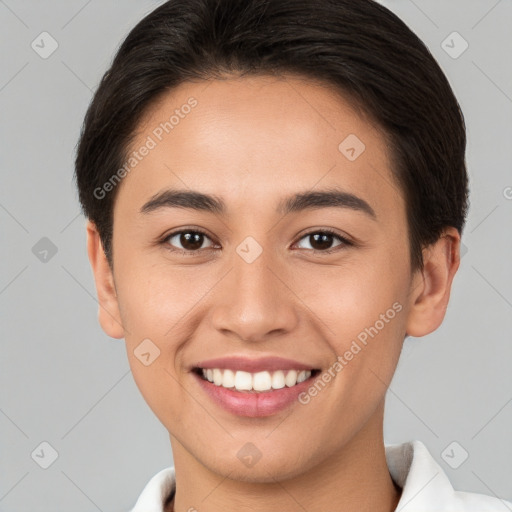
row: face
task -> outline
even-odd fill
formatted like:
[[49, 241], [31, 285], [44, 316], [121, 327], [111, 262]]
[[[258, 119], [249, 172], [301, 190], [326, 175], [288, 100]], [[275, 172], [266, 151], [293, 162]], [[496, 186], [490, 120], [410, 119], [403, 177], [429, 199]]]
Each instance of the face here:
[[[128, 358], [136, 383], [151, 408], [182, 449], [211, 471], [243, 480], [266, 481], [272, 476], [279, 479], [299, 474], [335, 456], [373, 422], [396, 366], [415, 299], [415, 274], [411, 272], [406, 213], [403, 195], [393, 178], [387, 145], [381, 132], [332, 89], [289, 76], [285, 79], [259, 77], [184, 84], [159, 100], [141, 123], [129, 153], [135, 159], [119, 186], [114, 210], [113, 249], [116, 325], [105, 329], [114, 336], [125, 337]], [[261, 457], [262, 464], [241, 464], [246, 456]]]

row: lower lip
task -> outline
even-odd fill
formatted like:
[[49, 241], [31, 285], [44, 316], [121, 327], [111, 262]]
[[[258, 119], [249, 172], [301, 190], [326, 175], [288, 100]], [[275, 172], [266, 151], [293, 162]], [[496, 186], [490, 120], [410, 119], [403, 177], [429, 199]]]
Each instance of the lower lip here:
[[315, 377], [311, 377], [302, 382], [290, 387], [285, 387], [277, 390], [256, 393], [252, 392], [236, 391], [216, 385], [202, 378], [198, 374], [193, 374], [202, 388], [209, 396], [213, 401], [229, 412], [239, 416], [254, 417], [262, 417], [272, 415], [284, 410], [295, 402], [298, 403], [298, 396], [308, 388]]

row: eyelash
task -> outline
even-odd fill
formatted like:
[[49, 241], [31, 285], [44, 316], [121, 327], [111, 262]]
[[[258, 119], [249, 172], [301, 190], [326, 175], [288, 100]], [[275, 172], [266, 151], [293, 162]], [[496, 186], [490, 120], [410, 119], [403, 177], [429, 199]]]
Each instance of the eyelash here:
[[[210, 247], [205, 249], [191, 250], [181, 249], [173, 247], [169, 242], [170, 239], [177, 235], [188, 233], [200, 234], [211, 240], [211, 237], [205, 232], [197, 228], [192, 229], [183, 229], [175, 231], [165, 235], [160, 243], [166, 246], [167, 250], [187, 256], [194, 256], [202, 251], [215, 250]], [[336, 252], [344, 247], [355, 246], [355, 243], [340, 235], [333, 230], [328, 228], [323, 229], [313, 230], [303, 235], [299, 239], [299, 241], [314, 234], [328, 234], [338, 239], [342, 243], [336, 246], [325, 250], [307, 249], [309, 251], [319, 254], [330, 254]]]

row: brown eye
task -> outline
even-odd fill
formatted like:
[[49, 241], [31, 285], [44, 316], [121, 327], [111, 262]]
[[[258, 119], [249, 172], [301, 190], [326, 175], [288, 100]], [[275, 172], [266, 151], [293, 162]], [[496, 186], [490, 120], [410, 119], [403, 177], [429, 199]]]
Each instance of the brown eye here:
[[[309, 245], [301, 248], [309, 249], [322, 252], [327, 252], [339, 246], [350, 245], [349, 241], [339, 235], [336, 234], [329, 231], [319, 231], [315, 232], [312, 232], [308, 234], [301, 238], [301, 240], [306, 240]], [[337, 238], [338, 242], [337, 244], [335, 243]]]
[[176, 232], [172, 234], [167, 237], [166, 242], [173, 246], [173, 248], [180, 249], [186, 251], [191, 251], [196, 252], [203, 248], [203, 243], [207, 240], [211, 241], [207, 235], [201, 232], [189, 230], [190, 231], [184, 231]]

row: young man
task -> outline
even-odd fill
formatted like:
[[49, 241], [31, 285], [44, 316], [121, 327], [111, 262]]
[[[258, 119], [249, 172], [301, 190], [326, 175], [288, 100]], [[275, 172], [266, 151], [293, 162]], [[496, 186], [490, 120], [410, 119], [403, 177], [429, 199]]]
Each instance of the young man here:
[[492, 497], [456, 491], [420, 441], [385, 447], [382, 432], [385, 393], [397, 364], [405, 336], [425, 336], [442, 324], [459, 260], [459, 247], [467, 206], [464, 120], [448, 82], [427, 49], [396, 16], [371, 0], [169, 0], [140, 22], [127, 37], [100, 86], [87, 113], [76, 160], [76, 174], [82, 206], [88, 218], [88, 251], [97, 287], [100, 325], [110, 337], [124, 338], [134, 379], [148, 404], [169, 432], [175, 466], [156, 474], [143, 491], [132, 512], [204, 510], [317, 511], [465, 511], [502, 510], [504, 502]]

